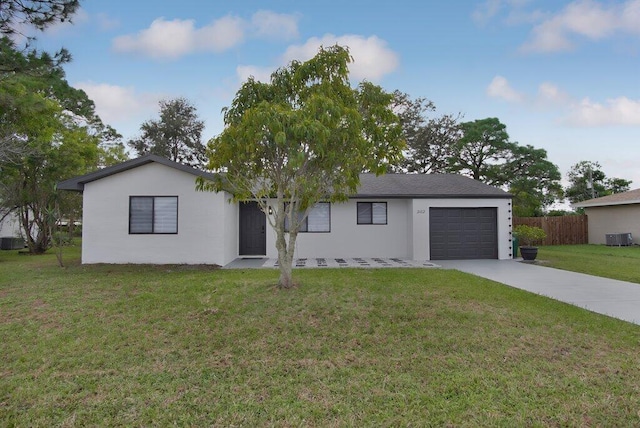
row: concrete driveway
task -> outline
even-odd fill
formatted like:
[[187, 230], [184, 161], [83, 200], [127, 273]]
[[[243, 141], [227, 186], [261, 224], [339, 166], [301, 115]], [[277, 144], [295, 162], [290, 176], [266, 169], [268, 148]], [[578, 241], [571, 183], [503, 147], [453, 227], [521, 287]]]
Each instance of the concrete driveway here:
[[517, 260], [465, 260], [463, 261], [437, 261], [443, 268], [455, 269], [489, 279], [517, 288], [535, 293], [578, 306], [594, 312], [606, 315], [640, 325], [640, 284], [615, 280], [524, 263]]

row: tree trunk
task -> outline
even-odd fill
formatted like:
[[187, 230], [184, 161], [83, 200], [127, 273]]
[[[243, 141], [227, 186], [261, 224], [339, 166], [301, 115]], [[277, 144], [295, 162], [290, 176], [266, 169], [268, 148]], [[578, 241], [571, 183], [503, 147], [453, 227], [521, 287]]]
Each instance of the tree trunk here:
[[282, 191], [278, 188], [277, 199], [277, 204], [275, 212], [276, 247], [278, 254], [278, 262], [280, 271], [280, 275], [278, 284], [280, 288], [287, 289], [294, 287], [292, 275], [292, 270], [295, 247], [295, 243], [297, 236], [297, 225], [293, 228], [296, 229], [288, 231], [289, 239], [287, 243], [285, 228], [285, 205]]
[[280, 288], [288, 289], [293, 287], [292, 269], [295, 246], [296, 233], [289, 233], [289, 245], [287, 245], [284, 231], [277, 231], [276, 247], [278, 252], [278, 260], [280, 271], [279, 283], [278, 284]]
[[29, 208], [21, 207], [19, 210], [23, 231], [27, 242], [29, 253], [34, 254], [43, 254], [48, 250], [50, 242], [50, 235], [48, 232], [48, 227], [45, 223], [38, 221], [37, 214], [30, 216], [30, 212]]
[[[288, 289], [293, 287], [292, 270], [292, 262], [279, 262], [280, 269], [280, 273], [279, 280], [278, 284], [280, 288]], [[280, 261], [280, 256], [279, 259]]]

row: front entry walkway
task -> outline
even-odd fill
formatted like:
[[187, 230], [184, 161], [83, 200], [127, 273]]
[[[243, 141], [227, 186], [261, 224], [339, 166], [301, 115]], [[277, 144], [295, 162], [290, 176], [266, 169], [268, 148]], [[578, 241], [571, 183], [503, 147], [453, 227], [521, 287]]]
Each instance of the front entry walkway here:
[[466, 260], [462, 261], [437, 261], [443, 268], [454, 269], [469, 273], [514, 287], [545, 296], [595, 312], [637, 324], [640, 324], [640, 284], [626, 282], [524, 263], [514, 260]]
[[[337, 268], [341, 267], [360, 268], [424, 268], [441, 267], [438, 265], [428, 261], [420, 261], [395, 258], [300, 258], [294, 260], [293, 268]], [[265, 258], [238, 258], [223, 267], [224, 269], [261, 268], [278, 268], [278, 263], [277, 259]]]

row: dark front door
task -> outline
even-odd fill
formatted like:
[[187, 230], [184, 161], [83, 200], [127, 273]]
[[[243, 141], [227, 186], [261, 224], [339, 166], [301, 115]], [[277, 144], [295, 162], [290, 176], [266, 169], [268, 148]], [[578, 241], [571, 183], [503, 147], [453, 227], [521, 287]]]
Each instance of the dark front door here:
[[240, 204], [239, 251], [239, 255], [266, 255], [266, 219], [265, 215], [261, 210], [256, 202], [246, 202]]
[[430, 208], [430, 246], [431, 260], [482, 259], [498, 259], [497, 227], [497, 208]]

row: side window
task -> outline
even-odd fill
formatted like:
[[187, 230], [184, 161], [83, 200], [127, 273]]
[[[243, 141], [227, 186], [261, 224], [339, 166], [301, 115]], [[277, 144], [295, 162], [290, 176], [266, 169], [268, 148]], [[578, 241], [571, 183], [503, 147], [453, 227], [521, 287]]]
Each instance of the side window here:
[[387, 225], [387, 202], [357, 202], [357, 224]]
[[[331, 212], [330, 203], [326, 202], [320, 202], [315, 204], [313, 208], [309, 212], [306, 219], [303, 222], [298, 232], [331, 232]], [[289, 225], [287, 219], [285, 219], [285, 231], [289, 231]]]
[[330, 203], [326, 202], [320, 202], [322, 203], [317, 203], [309, 213], [306, 220], [307, 222], [307, 232], [330, 232], [331, 227], [330, 216]]
[[177, 234], [178, 230], [178, 196], [131, 196], [129, 208], [129, 234]]

